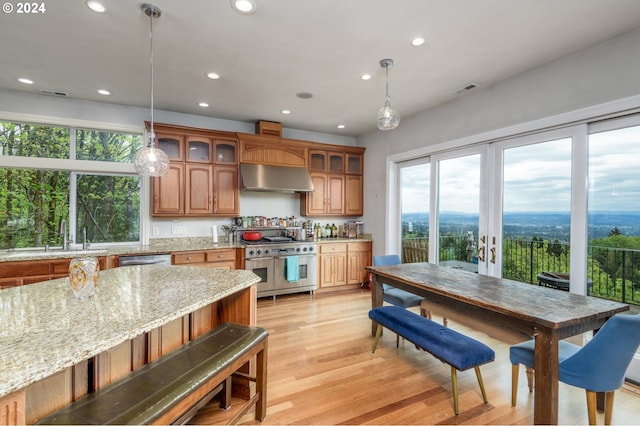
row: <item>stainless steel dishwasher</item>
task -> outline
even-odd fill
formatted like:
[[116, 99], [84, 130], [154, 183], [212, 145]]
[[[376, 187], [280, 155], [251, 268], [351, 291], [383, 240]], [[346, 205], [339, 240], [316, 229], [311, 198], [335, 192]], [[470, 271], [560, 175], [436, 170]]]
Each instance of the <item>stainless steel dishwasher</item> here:
[[119, 256], [119, 266], [144, 265], [158, 264], [159, 265], [171, 265], [171, 254], [143, 254], [139, 255]]

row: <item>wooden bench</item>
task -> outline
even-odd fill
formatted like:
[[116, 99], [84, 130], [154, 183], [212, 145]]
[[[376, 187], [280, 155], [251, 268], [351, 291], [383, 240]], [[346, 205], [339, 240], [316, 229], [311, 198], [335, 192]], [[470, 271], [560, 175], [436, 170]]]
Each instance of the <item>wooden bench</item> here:
[[454, 408], [455, 415], [459, 415], [457, 376], [457, 371], [463, 371], [474, 367], [481, 391], [483, 399], [487, 404], [487, 398], [479, 366], [495, 360], [495, 353], [491, 348], [480, 342], [401, 307], [395, 306], [383, 306], [369, 310], [369, 318], [378, 324], [372, 352], [375, 352], [383, 327], [387, 328], [444, 362], [451, 366], [451, 372]]
[[228, 408], [231, 401], [231, 377], [241, 367], [256, 356], [257, 362], [255, 377], [242, 376], [256, 382], [256, 391], [232, 421], [234, 423], [255, 404], [255, 419], [262, 421], [266, 414], [267, 349], [268, 332], [261, 328], [225, 323], [163, 356], [143, 366], [121, 379], [85, 396], [40, 420], [37, 424], [154, 424], [185, 423], [204, 405], [221, 391], [221, 408]]

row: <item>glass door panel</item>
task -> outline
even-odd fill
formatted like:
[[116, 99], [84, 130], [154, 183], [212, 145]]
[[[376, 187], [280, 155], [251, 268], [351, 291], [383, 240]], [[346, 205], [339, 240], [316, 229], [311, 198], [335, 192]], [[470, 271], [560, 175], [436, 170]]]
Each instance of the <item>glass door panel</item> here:
[[502, 190], [501, 227], [492, 232], [497, 244], [490, 244], [490, 256], [496, 251], [496, 273], [505, 278], [567, 290], [569, 289], [571, 198], [571, 138], [563, 138], [548, 141], [518, 145], [518, 140], [499, 147], [502, 167]]
[[[640, 157], [640, 117], [629, 117], [624, 119], [593, 125], [588, 140], [589, 154], [588, 231], [587, 264], [587, 291], [589, 295], [625, 302], [636, 306], [640, 304], [640, 170], [637, 164]], [[640, 348], [626, 372], [626, 377], [636, 382], [640, 382]]]
[[485, 273], [484, 267], [478, 268], [478, 259], [484, 259], [483, 252], [478, 253], [477, 244], [480, 230], [481, 194], [481, 170], [483, 155], [478, 153], [452, 158], [438, 160], [437, 205], [437, 224], [433, 224], [437, 230], [437, 241], [432, 241], [430, 247], [433, 253], [437, 253], [437, 262], [441, 265], [471, 271]]
[[403, 263], [428, 262], [429, 230], [430, 182], [430, 162], [419, 162], [409, 162], [400, 165], [399, 174], [400, 211], [401, 223], [401, 245], [402, 249], [401, 258]]

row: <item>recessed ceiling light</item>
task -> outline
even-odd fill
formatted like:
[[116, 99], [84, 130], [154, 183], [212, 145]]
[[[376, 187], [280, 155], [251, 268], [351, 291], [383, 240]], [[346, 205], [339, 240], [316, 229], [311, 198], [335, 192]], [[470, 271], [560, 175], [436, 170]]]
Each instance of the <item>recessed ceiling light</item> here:
[[207, 72], [207, 77], [211, 79], [219, 79], [220, 77], [221, 76], [217, 73], [213, 72], [209, 72], [208, 74]]
[[419, 36], [414, 38], [413, 38], [411, 42], [412, 46], [416, 47], [420, 46], [424, 44], [426, 40], [425, 37]]
[[28, 84], [29, 85], [34, 84], [34, 83], [31, 79], [25, 78], [18, 78], [18, 81], [24, 84]]
[[360, 78], [362, 79], [360, 80], [366, 81], [371, 79], [372, 77], [372, 75], [370, 74], [363, 74]]
[[94, 0], [90, 0], [86, 2], [86, 5], [92, 10], [96, 12], [101, 13], [105, 12], [106, 10], [105, 6], [101, 3], [97, 1]]
[[287, 115], [291, 114], [291, 110], [285, 109], [284, 109], [280, 111], [282, 114]]
[[256, 12], [257, 6], [255, 0], [230, 0], [231, 8], [238, 13], [243, 14], [252, 14]]
[[347, 127], [343, 124], [340, 124], [336, 126], [338, 129], [343, 129]]
[[98, 89], [97, 92], [102, 95], [109, 96], [107, 95], [111, 95], [111, 92], [109, 90], [103, 89]]
[[206, 108], [210, 106], [208, 103], [204, 102], [199, 102], [198, 105], [203, 108]]

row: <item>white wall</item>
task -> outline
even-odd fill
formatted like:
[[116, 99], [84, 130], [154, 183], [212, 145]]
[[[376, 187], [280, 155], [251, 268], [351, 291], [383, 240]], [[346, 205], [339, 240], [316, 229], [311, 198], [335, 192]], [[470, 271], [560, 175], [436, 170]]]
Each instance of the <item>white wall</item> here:
[[525, 129], [530, 123], [551, 117], [559, 117], [556, 121], [561, 121], [563, 116], [595, 106], [640, 95], [640, 29], [599, 45], [526, 72], [494, 85], [476, 90], [445, 104], [411, 117], [403, 117], [398, 128], [392, 131], [379, 131], [358, 138], [358, 144], [367, 148], [365, 159], [365, 231], [374, 233], [374, 255], [383, 254], [385, 250], [385, 235], [386, 160], [389, 155], [397, 156], [429, 146], [448, 143], [452, 145], [485, 140], [499, 136], [507, 136], [516, 129]]
[[[131, 107], [112, 104], [84, 101], [71, 98], [62, 98], [26, 92], [0, 90], [0, 120], [17, 120], [40, 123], [49, 123], [140, 132], [144, 131], [144, 121], [150, 119], [149, 108]], [[261, 215], [269, 217], [278, 216], [287, 217], [300, 215], [299, 194], [269, 193], [250, 192], [240, 191], [240, 216]], [[150, 238], [164, 238], [176, 236], [210, 236], [212, 232], [211, 226], [231, 223], [228, 218], [207, 219], [209, 218], [167, 219], [151, 218]], [[154, 110], [155, 122], [235, 132], [254, 133], [256, 124], [243, 122], [157, 110]], [[283, 128], [283, 136], [288, 138], [352, 146], [356, 145], [356, 139], [352, 137], [320, 133], [288, 128]], [[172, 234], [175, 227], [183, 228], [185, 234]], [[320, 222], [325, 223], [332, 218], [328, 218]]]

